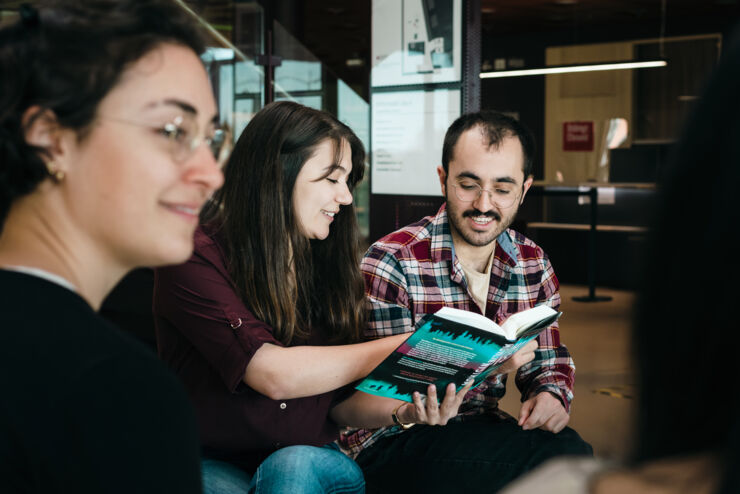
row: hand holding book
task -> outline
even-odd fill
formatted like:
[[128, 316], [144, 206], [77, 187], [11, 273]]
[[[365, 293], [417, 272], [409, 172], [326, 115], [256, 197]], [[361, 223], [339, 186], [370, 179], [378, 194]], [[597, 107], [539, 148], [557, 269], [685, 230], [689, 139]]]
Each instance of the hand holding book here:
[[501, 365], [497, 370], [497, 374], [508, 374], [517, 371], [522, 366], [532, 361], [535, 356], [535, 351], [539, 346], [537, 341], [534, 339], [528, 342], [519, 350]]
[[425, 398], [418, 392], [414, 392], [411, 403], [405, 402], [394, 411], [394, 421], [403, 428], [407, 428], [415, 424], [438, 425], [446, 425], [448, 420], [456, 416], [465, 395], [472, 385], [472, 381], [457, 391], [453, 382], [446, 387], [444, 399], [439, 403], [436, 386], [430, 384], [427, 389], [427, 394]]

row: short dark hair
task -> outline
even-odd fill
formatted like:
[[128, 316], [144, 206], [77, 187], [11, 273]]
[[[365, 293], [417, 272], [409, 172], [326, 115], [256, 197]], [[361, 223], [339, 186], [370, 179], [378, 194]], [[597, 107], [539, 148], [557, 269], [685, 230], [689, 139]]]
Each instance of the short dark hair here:
[[[343, 141], [350, 145], [352, 168], [346, 183], [351, 190], [363, 178], [365, 163], [365, 148], [352, 130], [329, 113], [288, 101], [280, 101], [267, 105], [253, 117], [239, 138], [224, 170], [225, 182], [204, 212], [203, 221], [222, 231], [229, 270], [237, 291], [246, 304], [259, 319], [271, 325], [277, 339], [287, 345], [307, 341], [311, 330], [321, 326], [335, 342], [346, 343], [360, 341], [365, 321], [364, 282], [359, 269], [360, 250], [359, 231], [353, 204], [343, 206], [335, 217], [328, 237], [323, 240], [308, 240], [294, 213], [293, 194], [298, 173], [323, 141], [330, 140], [335, 144], [334, 165], [340, 162]], [[330, 167], [325, 177], [332, 173]]]
[[504, 138], [517, 136], [522, 147], [524, 157], [523, 170], [525, 179], [532, 174], [533, 158], [535, 150], [534, 137], [528, 128], [521, 122], [509, 116], [499, 112], [490, 110], [483, 110], [478, 112], [464, 114], [454, 121], [448, 129], [445, 136], [442, 155], [442, 164], [444, 171], [448, 173], [449, 163], [454, 155], [454, 149], [461, 135], [466, 131], [473, 128], [479, 128], [489, 142], [489, 146], [498, 147]]
[[206, 49], [197, 24], [187, 12], [170, 0], [86, 0], [66, 1], [54, 0], [38, 2], [37, 8], [24, 5], [16, 22], [0, 30], [0, 164], [0, 226], [15, 199], [31, 192], [48, 174], [41, 156], [47, 150], [29, 145], [26, 141], [22, 118], [29, 108], [36, 106], [40, 109], [26, 126], [48, 109], [53, 112], [60, 126], [76, 131], [80, 139], [84, 138], [95, 117], [99, 103], [118, 82], [123, 72], [133, 63], [163, 43], [176, 43], [190, 48], [198, 55]]

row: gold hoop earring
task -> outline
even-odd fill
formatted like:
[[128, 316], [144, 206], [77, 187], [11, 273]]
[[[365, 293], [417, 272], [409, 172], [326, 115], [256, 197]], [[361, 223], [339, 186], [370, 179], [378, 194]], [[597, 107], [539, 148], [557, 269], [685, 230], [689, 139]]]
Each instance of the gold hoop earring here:
[[53, 162], [49, 163], [46, 163], [46, 166], [48, 174], [56, 183], [63, 181], [66, 175], [64, 171], [59, 169], [55, 167]]

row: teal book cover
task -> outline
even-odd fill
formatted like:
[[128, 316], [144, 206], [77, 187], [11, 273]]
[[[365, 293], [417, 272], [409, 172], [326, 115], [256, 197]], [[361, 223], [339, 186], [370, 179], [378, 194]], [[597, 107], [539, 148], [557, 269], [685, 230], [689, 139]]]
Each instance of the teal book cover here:
[[452, 381], [458, 390], [470, 379], [474, 379], [474, 387], [478, 385], [523, 346], [556, 320], [560, 313], [553, 310], [547, 317], [523, 328], [518, 338], [510, 340], [503, 335], [434, 315], [427, 316], [420, 321], [415, 332], [364, 379], [355, 389], [371, 394], [411, 402], [414, 390], [425, 396], [430, 383], [436, 386], [438, 399], [442, 400], [447, 385]]

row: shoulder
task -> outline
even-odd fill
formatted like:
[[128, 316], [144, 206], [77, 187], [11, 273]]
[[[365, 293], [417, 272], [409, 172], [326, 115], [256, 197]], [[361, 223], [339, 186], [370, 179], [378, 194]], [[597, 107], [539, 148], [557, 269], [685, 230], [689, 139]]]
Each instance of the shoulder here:
[[549, 259], [544, 250], [533, 241], [521, 233], [512, 229], [508, 229], [507, 232], [512, 242], [517, 247], [519, 261], [536, 261], [548, 263]]
[[427, 257], [429, 257], [431, 250], [431, 241], [434, 217], [426, 217], [421, 220], [388, 234], [372, 244], [365, 256], [372, 258], [381, 258], [386, 256], [390, 256], [399, 259], [413, 258], [417, 259]]
[[[106, 339], [105, 333], [99, 336], [97, 331], [100, 326], [105, 326], [109, 331], [107, 324], [80, 295], [53, 282], [31, 275], [0, 270], [0, 327], [13, 329], [2, 333], [2, 338], [18, 344], [24, 340], [36, 350], [44, 348], [47, 343], [67, 345], [67, 341], [80, 337], [89, 336]], [[4, 345], [0, 344], [0, 348], [7, 349]]]
[[530, 289], [536, 289], [539, 294], [537, 298], [549, 298], [559, 290], [559, 282], [549, 258], [542, 248], [530, 239], [515, 230], [508, 229], [507, 233], [515, 252], [508, 253], [517, 257], [514, 270], [520, 283], [526, 284]]
[[212, 226], [202, 225], [197, 228], [194, 235], [194, 249], [192, 259], [201, 259], [206, 260], [216, 266], [225, 266], [225, 254], [223, 245], [223, 241], [218, 232]]
[[230, 287], [232, 283], [227, 267], [227, 262], [222, 243], [218, 235], [207, 227], [202, 226], [197, 228], [194, 235], [194, 250], [192, 255], [184, 264], [155, 268], [155, 278], [154, 287], [155, 299], [161, 295], [161, 288], [175, 286], [186, 287], [196, 287], [215, 284], [221, 284]]

